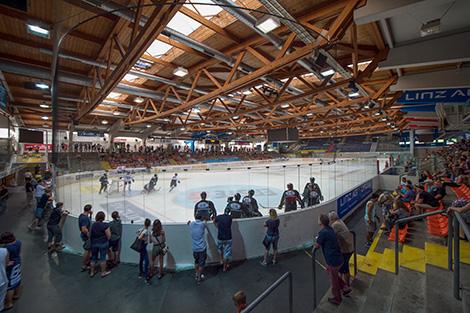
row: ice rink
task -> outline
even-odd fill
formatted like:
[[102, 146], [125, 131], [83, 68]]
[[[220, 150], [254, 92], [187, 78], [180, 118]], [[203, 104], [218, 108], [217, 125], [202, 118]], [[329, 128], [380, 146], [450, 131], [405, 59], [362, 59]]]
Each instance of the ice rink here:
[[[130, 190], [123, 191], [122, 185], [117, 191], [117, 183], [123, 175], [111, 172], [109, 176], [113, 182], [109, 191], [99, 194], [100, 185], [99, 179], [104, 171], [77, 173], [61, 176], [57, 178], [56, 201], [64, 202], [64, 206], [75, 215], [79, 214], [85, 204], [93, 204], [93, 212], [104, 211], [108, 220], [113, 211], [119, 211], [123, 222], [142, 223], [145, 218], [158, 219], [166, 223], [180, 223], [193, 219], [194, 204], [198, 201], [201, 192], [206, 190], [209, 200], [213, 201], [218, 212], [223, 212], [227, 198], [238, 192], [244, 197], [249, 189], [253, 189], [262, 213], [266, 215], [269, 208], [278, 206], [282, 194], [287, 183], [292, 183], [301, 194], [310, 177], [315, 177], [322, 190], [325, 202], [377, 175], [377, 162], [375, 158], [369, 159], [337, 159], [335, 163], [328, 164], [325, 160], [321, 165], [319, 160], [291, 159], [292, 160], [249, 164], [231, 163], [208, 165], [203, 167], [187, 166], [155, 168], [148, 172], [136, 172], [132, 175], [134, 179]], [[148, 183], [155, 172], [159, 178], [155, 191], [149, 194], [143, 193], [143, 186]], [[170, 191], [170, 179], [177, 172], [180, 181], [175, 189]], [[380, 168], [384, 167], [385, 159], [381, 159]]]

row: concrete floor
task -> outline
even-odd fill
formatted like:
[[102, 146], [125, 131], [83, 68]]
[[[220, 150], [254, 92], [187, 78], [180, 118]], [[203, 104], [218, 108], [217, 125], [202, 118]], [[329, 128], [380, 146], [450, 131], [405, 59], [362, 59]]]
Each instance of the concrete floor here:
[[[46, 254], [45, 232], [40, 231], [33, 233], [27, 232], [27, 226], [32, 217], [32, 210], [25, 207], [25, 197], [22, 188], [10, 189], [11, 196], [8, 202], [8, 209], [0, 217], [0, 231], [13, 231], [19, 240], [23, 242], [22, 256], [23, 260], [22, 274], [23, 294], [11, 312], [31, 313], [60, 312], [74, 313], [115, 312], [202, 312], [207, 313], [233, 312], [234, 308], [231, 298], [233, 293], [239, 290], [245, 290], [249, 303], [285, 272], [289, 271], [293, 272], [294, 312], [312, 312], [312, 298], [311, 259], [302, 251], [283, 254], [279, 259], [279, 265], [264, 267], [259, 264], [259, 260], [248, 260], [235, 265], [228, 273], [222, 273], [220, 268], [208, 268], [206, 281], [199, 286], [195, 283], [192, 270], [168, 274], [161, 280], [154, 279], [152, 286], [146, 286], [142, 280], [137, 277], [138, 271], [136, 266], [123, 264], [113, 270], [111, 275], [103, 279], [98, 276], [92, 279], [85, 273], [80, 273], [80, 256], [59, 253], [56, 257]], [[287, 312], [288, 302], [288, 286], [286, 282], [261, 304], [255, 312]], [[326, 274], [317, 265], [317, 282], [319, 300], [330, 286]], [[358, 246], [362, 247], [364, 243], [361, 232], [362, 210], [350, 220], [350, 226], [358, 232]]]

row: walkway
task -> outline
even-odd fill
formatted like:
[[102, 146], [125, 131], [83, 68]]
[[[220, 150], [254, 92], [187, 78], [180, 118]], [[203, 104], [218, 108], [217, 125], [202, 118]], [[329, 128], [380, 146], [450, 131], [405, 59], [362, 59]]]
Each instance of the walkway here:
[[[0, 218], [0, 231], [13, 231], [19, 240], [23, 241], [23, 295], [11, 312], [28, 313], [65, 312], [69, 313], [120, 312], [142, 312], [149, 311], [157, 313], [175, 312], [210, 313], [232, 312], [234, 308], [231, 297], [234, 292], [244, 289], [250, 302], [286, 271], [292, 271], [294, 279], [294, 298], [295, 312], [312, 312], [312, 302], [311, 259], [302, 251], [285, 254], [280, 257], [279, 264], [265, 268], [259, 264], [259, 260], [250, 260], [238, 263], [228, 273], [224, 273], [218, 268], [208, 268], [207, 280], [199, 286], [196, 285], [192, 271], [188, 271], [168, 274], [161, 280], [154, 279], [152, 286], [146, 286], [142, 280], [137, 277], [138, 271], [135, 265], [122, 264], [113, 271], [111, 275], [103, 279], [97, 276], [91, 280], [86, 273], [80, 273], [80, 257], [59, 252], [58, 257], [50, 257], [46, 252], [46, 232], [29, 233], [26, 228], [32, 217], [32, 211], [25, 208], [26, 202], [22, 188], [11, 188], [7, 211]], [[275, 312], [287, 312], [287, 293], [288, 287], [286, 283], [272, 294], [266, 302], [262, 304], [256, 312]], [[329, 287], [326, 274], [320, 271], [318, 278], [319, 299]], [[360, 226], [361, 214], [357, 214], [350, 223]], [[359, 234], [358, 239], [363, 237]]]

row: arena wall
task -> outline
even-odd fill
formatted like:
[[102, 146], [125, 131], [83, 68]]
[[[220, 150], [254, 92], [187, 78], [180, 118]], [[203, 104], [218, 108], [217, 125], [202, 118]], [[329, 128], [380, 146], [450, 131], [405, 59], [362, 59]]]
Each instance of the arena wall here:
[[[279, 251], [285, 252], [311, 245], [313, 238], [319, 231], [318, 216], [322, 213], [327, 213], [332, 210], [337, 210], [338, 199], [349, 192], [353, 191], [356, 187], [330, 200], [325, 202], [318, 206], [287, 213], [280, 215], [280, 232]], [[263, 255], [264, 248], [262, 242], [265, 232], [264, 224], [266, 217], [234, 220], [232, 227], [233, 237], [233, 260], [241, 260], [259, 257]], [[189, 230], [188, 226], [184, 223], [164, 224], [169, 252], [165, 259], [167, 269], [176, 270], [191, 268], [193, 263]], [[121, 261], [128, 263], [138, 263], [139, 254], [129, 248], [142, 225], [132, 224], [123, 224]], [[64, 225], [64, 241], [70, 253], [82, 253], [82, 242], [79, 236], [78, 219], [74, 216], [68, 216]], [[208, 244], [208, 263], [215, 263], [219, 261], [216, 249], [217, 230], [212, 222], [208, 222], [208, 232], [206, 236]], [[370, 180], [373, 192], [379, 189], [379, 175]], [[348, 215], [354, 211], [363, 208], [365, 199], [351, 210]]]

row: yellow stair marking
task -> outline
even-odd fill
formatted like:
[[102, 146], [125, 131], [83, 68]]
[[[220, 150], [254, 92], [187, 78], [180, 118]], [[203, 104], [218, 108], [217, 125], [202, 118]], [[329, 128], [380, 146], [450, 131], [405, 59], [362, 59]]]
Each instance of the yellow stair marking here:
[[423, 249], [413, 247], [408, 245], [404, 245], [402, 254], [400, 252], [400, 265], [409, 269], [424, 273], [425, 271], [425, 250]]
[[379, 268], [393, 273], [395, 272], [395, 255], [394, 250], [387, 248], [385, 248], [384, 251], [382, 259], [379, 265]]
[[378, 267], [379, 264], [382, 258], [382, 254], [380, 253], [374, 252], [378, 244], [378, 242], [383, 232], [384, 231], [380, 230], [379, 231], [375, 237], [373, 242], [366, 255], [367, 256], [358, 255], [358, 270], [360, 270], [369, 274], [374, 275], [376, 274]]
[[428, 242], [426, 242], [425, 245], [425, 259], [427, 264], [429, 264], [442, 268], [447, 269], [447, 247], [442, 245]]

